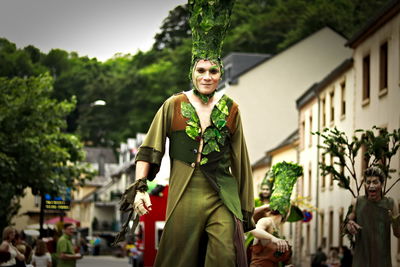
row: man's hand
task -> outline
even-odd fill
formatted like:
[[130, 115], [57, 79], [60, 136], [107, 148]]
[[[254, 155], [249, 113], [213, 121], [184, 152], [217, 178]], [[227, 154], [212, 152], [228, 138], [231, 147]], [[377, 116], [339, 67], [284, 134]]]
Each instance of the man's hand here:
[[348, 231], [353, 235], [357, 234], [360, 229], [361, 229], [363, 228], [359, 225], [353, 220], [349, 220], [346, 226]]
[[138, 191], [136, 194], [133, 206], [134, 207], [134, 211], [137, 213], [141, 216], [147, 214], [150, 210], [151, 212], [151, 203], [149, 195], [147, 192], [142, 192]]

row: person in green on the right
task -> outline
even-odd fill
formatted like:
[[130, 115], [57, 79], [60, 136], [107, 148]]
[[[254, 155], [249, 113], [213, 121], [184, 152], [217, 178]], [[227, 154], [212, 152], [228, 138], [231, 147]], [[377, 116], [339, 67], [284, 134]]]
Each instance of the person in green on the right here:
[[57, 267], [76, 267], [76, 262], [77, 260], [82, 258], [82, 255], [78, 253], [75, 253], [73, 245], [71, 239], [74, 233], [75, 229], [76, 228], [72, 225], [74, 224], [67, 223], [63, 225], [64, 233], [59, 239], [57, 243], [57, 257], [58, 255]]
[[383, 171], [378, 167], [368, 167], [364, 173], [365, 195], [359, 197], [352, 202], [353, 210], [348, 216], [348, 221], [346, 225], [347, 230], [350, 234], [355, 235], [355, 246], [352, 266], [357, 267], [372, 267], [379, 266], [392, 267], [391, 256], [390, 225], [392, 225], [393, 232], [396, 237], [400, 239], [400, 218], [396, 201], [389, 197], [383, 196], [382, 188], [386, 177]]

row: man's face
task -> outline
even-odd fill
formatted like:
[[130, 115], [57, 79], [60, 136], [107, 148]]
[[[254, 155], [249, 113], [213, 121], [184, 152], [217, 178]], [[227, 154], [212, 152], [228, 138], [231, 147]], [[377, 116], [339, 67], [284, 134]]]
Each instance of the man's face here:
[[75, 231], [75, 227], [71, 225], [71, 226], [68, 227], [64, 229], [65, 234], [71, 236], [73, 235]]
[[376, 200], [380, 200], [382, 195], [382, 184], [379, 179], [379, 177], [373, 176], [371, 177], [367, 177], [365, 181], [365, 188], [368, 198], [368, 199], [378, 201]]
[[263, 198], [266, 198], [270, 197], [271, 193], [269, 186], [265, 185], [264, 184], [261, 188], [261, 192], [260, 192]]
[[218, 85], [221, 75], [220, 69], [218, 65], [207, 60], [199, 60], [196, 64], [194, 68], [193, 75], [193, 82], [198, 91], [203, 94], [207, 95], [213, 93], [217, 89]]

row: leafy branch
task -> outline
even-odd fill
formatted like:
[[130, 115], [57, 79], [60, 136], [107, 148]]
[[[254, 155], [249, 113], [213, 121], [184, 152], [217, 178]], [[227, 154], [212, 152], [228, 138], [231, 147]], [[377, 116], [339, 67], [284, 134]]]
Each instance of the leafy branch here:
[[[326, 128], [321, 132], [312, 133], [320, 136], [323, 140], [323, 144], [318, 147], [322, 149], [322, 156], [329, 154], [333, 159], [334, 164], [326, 164], [323, 160], [319, 165], [323, 175], [332, 175], [333, 179], [337, 181], [339, 186], [350, 191], [353, 197], [357, 197], [363, 185], [363, 179], [358, 177], [355, 166], [356, 160], [360, 153], [360, 149], [364, 150], [362, 157], [362, 163], [367, 168], [371, 166], [376, 166], [382, 169], [387, 177], [384, 182], [384, 196], [400, 181], [399, 177], [387, 190], [387, 180], [392, 178], [391, 174], [397, 171], [390, 168], [391, 160], [394, 155], [398, 152], [400, 145], [400, 129], [396, 129], [390, 134], [387, 129], [374, 126], [371, 130], [366, 130], [360, 129], [355, 131], [351, 139], [343, 132], [339, 131], [336, 127], [332, 129]], [[355, 188], [351, 188], [351, 181], [355, 183]], [[339, 170], [334, 165], [339, 166]]]

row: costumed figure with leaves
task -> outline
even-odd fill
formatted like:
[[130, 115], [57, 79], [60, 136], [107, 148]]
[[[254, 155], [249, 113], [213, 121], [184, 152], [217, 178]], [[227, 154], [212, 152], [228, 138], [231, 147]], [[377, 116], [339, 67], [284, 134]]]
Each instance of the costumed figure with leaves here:
[[[398, 151], [400, 147], [400, 127], [390, 132], [385, 128], [373, 126], [372, 129], [365, 130], [361, 129], [355, 131], [354, 135], [350, 138], [336, 128], [330, 129], [326, 128], [321, 132], [315, 133], [323, 138], [323, 143], [320, 147], [323, 151], [323, 156], [329, 154], [333, 159], [333, 164], [319, 163], [323, 175], [332, 175], [333, 179], [338, 181], [338, 186], [349, 191], [354, 198], [349, 208], [342, 227], [343, 233], [348, 236], [354, 252], [352, 266], [359, 267], [386, 266], [391, 267], [391, 226], [396, 237], [400, 238], [400, 217], [396, 200], [388, 196], [389, 191], [400, 181], [399, 177], [389, 186], [388, 182], [392, 174], [398, 171], [390, 167], [393, 157], [398, 158]], [[358, 178], [355, 163], [361, 153], [361, 164], [366, 167], [360, 179]], [[365, 195], [360, 194], [361, 188], [365, 188]], [[338, 165], [342, 171], [337, 170], [334, 165]], [[358, 153], [362, 147], [364, 152]]]
[[385, 178], [384, 172], [378, 167], [369, 167], [364, 173], [365, 195], [357, 198], [352, 201], [352, 209], [350, 213], [347, 217], [346, 229], [350, 234], [355, 236], [353, 263], [354, 267], [363, 266], [367, 267], [378, 266], [391, 266], [391, 245], [390, 226], [392, 225], [393, 232], [396, 237], [400, 239], [400, 218], [397, 203], [393, 198], [384, 196], [382, 190]]
[[263, 206], [264, 205], [269, 204], [273, 186], [273, 177], [271, 177], [271, 173], [269, 170], [266, 175], [262, 182], [260, 187], [259, 198], [256, 198], [255, 201], [255, 208], [256, 206], [255, 214], [257, 211], [257, 207]]
[[[272, 172], [268, 171], [265, 176], [261, 183], [260, 187], [259, 198], [255, 198], [255, 207], [254, 214], [260, 214], [265, 210], [269, 210], [269, 206], [270, 198], [272, 193], [273, 181], [273, 177], [271, 176]], [[254, 237], [251, 233], [252, 232], [247, 232], [249, 233], [246, 233], [245, 245], [247, 253], [248, 260], [250, 260], [250, 245], [253, 243]]]
[[[166, 137], [170, 142], [169, 155], [171, 159], [171, 169], [165, 226], [159, 246], [154, 266], [247, 266], [243, 237], [243, 233], [254, 228], [252, 220], [254, 201], [251, 168], [246, 147], [238, 105], [226, 95], [216, 91], [223, 72], [222, 63], [220, 59], [222, 44], [229, 22], [234, 1], [222, 0], [207, 1], [203, 0], [190, 0], [188, 4], [191, 13], [190, 22], [193, 40], [192, 63], [189, 75], [194, 89], [176, 94], [165, 101], [155, 116], [136, 158], [136, 182], [128, 188], [123, 196], [121, 209], [130, 212], [129, 221], [132, 216], [132, 206], [139, 216], [151, 212], [151, 205], [147, 192], [146, 181], [154, 178], [159, 169], [164, 152]], [[128, 221], [115, 241], [120, 242], [127, 230]]]
[[301, 166], [293, 163], [282, 162], [275, 164], [272, 168], [273, 186], [269, 204], [269, 208], [261, 209], [253, 215], [256, 222], [256, 228], [250, 232], [254, 237], [253, 245], [250, 247], [251, 253], [251, 267], [273, 267], [288, 263], [290, 260], [292, 252], [288, 242], [280, 237], [279, 228], [285, 221], [297, 221], [303, 218], [302, 213], [298, 208], [296, 209], [290, 206], [290, 199], [294, 185], [299, 177], [303, 174], [303, 170]]

